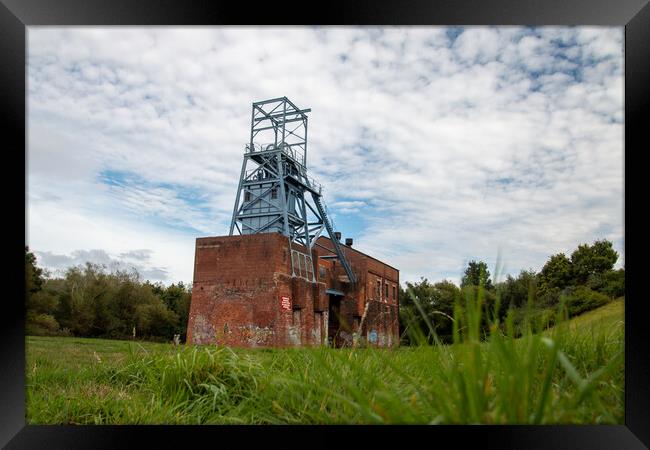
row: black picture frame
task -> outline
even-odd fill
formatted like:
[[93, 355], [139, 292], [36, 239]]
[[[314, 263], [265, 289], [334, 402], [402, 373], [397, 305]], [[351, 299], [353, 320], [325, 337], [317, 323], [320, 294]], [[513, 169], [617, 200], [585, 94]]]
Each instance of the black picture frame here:
[[185, 448], [197, 444], [198, 439], [206, 439], [214, 445], [222, 445], [225, 439], [235, 439], [243, 445], [261, 433], [265, 441], [290, 446], [292, 442], [308, 445], [294, 433], [300, 432], [311, 442], [336, 444], [349, 441], [347, 435], [373, 443], [383, 443], [389, 436], [414, 444], [418, 438], [440, 445], [462, 445], [472, 443], [488, 448], [591, 449], [634, 449], [650, 447], [650, 358], [647, 348], [650, 341], [647, 310], [641, 282], [645, 268], [641, 263], [649, 248], [644, 236], [650, 228], [643, 210], [645, 193], [643, 154], [650, 147], [645, 139], [650, 109], [650, 51], [650, 7], [647, 0], [581, 0], [540, 2], [533, 0], [468, 0], [448, 1], [414, 0], [399, 2], [372, 0], [350, 2], [332, 1], [315, 4], [291, 1], [250, 5], [239, 2], [128, 0], [0, 0], [0, 94], [5, 142], [4, 155], [12, 158], [12, 166], [1, 179], [6, 190], [19, 198], [17, 185], [22, 182], [27, 186], [25, 156], [20, 149], [26, 150], [26, 82], [26, 27], [34, 25], [230, 25], [236, 24], [407, 25], [601, 25], [625, 27], [625, 200], [640, 193], [640, 202], [625, 202], [625, 243], [626, 269], [625, 343], [625, 425], [541, 426], [506, 426], [364, 427], [255, 427], [126, 426], [26, 426], [25, 421], [25, 350], [23, 289], [21, 263], [24, 246], [17, 237], [27, 224], [20, 220], [26, 204], [17, 199], [13, 213], [5, 213], [5, 225], [12, 226], [4, 233], [6, 248], [11, 248], [6, 283], [12, 287], [4, 299], [2, 334], [2, 368], [0, 372], [0, 446], [11, 448], [119, 448], [135, 446], [143, 438], [149, 446]]

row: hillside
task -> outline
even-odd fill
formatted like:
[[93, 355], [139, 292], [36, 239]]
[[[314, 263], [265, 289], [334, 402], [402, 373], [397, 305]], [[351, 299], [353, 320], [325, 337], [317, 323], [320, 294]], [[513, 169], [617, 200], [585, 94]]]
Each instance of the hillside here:
[[235, 349], [213, 346], [191, 346], [96, 339], [56, 337], [26, 337], [27, 423], [32, 424], [242, 424], [414, 423], [452, 424], [456, 423], [621, 424], [624, 419], [623, 302], [621, 298], [538, 335], [525, 335], [517, 340], [495, 334], [487, 343], [465, 338], [462, 345], [407, 347], [394, 350], [309, 348], [297, 349]]
[[624, 318], [624, 298], [619, 298], [611, 302], [594, 310], [586, 312], [569, 320], [569, 324], [572, 329], [580, 331], [596, 328], [605, 328], [623, 324]]

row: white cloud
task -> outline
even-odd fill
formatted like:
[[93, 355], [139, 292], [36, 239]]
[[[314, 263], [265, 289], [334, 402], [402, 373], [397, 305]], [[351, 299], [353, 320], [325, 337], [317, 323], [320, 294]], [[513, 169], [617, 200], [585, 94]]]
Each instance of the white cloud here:
[[452, 41], [443, 27], [335, 27], [91, 28], [30, 27], [28, 34], [28, 204], [28, 242], [35, 250], [60, 255], [100, 248], [116, 259], [140, 249], [150, 249], [151, 266], [167, 271], [170, 279], [191, 280], [195, 236], [227, 234], [245, 142], [248, 138], [251, 101], [286, 95], [301, 107], [311, 107], [309, 171], [323, 183], [330, 211], [365, 224], [356, 228], [355, 246], [401, 269], [403, 279], [458, 277], [468, 259], [494, 261], [500, 249], [508, 270], [539, 269], [549, 255], [600, 238], [612, 239], [622, 256], [623, 152], [622, 29], [553, 27], [534, 29], [469, 27]]
[[[150, 277], [150, 279], [168, 282], [182, 281], [191, 283], [194, 258], [194, 236], [155, 227], [142, 221], [113, 217], [110, 210], [104, 213], [94, 211], [74, 210], [56, 202], [30, 202], [27, 221], [29, 231], [27, 239], [30, 249], [36, 253], [38, 263], [54, 271], [63, 269], [68, 265], [82, 264], [86, 261], [108, 265], [115, 264], [123, 268], [136, 267], [143, 277], [154, 274], [162, 277]], [[142, 258], [142, 249], [146, 249], [146, 258]], [[138, 251], [141, 257], [137, 261]]]
[[498, 32], [487, 28], [478, 27], [468, 29], [457, 38], [454, 44], [454, 49], [457, 55], [463, 60], [467, 62], [473, 63], [477, 62], [484, 63], [495, 60], [498, 56], [501, 45]]

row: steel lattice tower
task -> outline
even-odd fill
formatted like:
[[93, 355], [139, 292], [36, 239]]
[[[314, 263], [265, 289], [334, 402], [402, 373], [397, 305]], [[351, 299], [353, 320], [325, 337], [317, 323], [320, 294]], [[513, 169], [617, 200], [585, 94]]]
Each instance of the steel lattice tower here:
[[292, 249], [292, 267], [295, 275], [302, 265], [308, 266], [310, 280], [316, 281], [312, 268], [312, 249], [321, 233], [326, 229], [338, 257], [352, 283], [357, 281], [343, 253], [339, 242], [334, 233], [322, 201], [322, 187], [307, 175], [307, 131], [308, 119], [306, 114], [312, 109], [301, 110], [286, 97], [253, 102], [252, 108], [250, 140], [246, 146], [230, 229], [230, 236], [236, 231], [241, 235], [278, 232], [288, 237], [290, 242], [296, 242], [308, 248], [308, 256]]

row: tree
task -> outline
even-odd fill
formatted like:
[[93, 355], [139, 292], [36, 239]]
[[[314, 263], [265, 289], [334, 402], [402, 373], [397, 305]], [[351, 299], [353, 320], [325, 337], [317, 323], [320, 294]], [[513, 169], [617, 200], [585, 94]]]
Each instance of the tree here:
[[58, 334], [60, 328], [59, 324], [52, 313], [56, 308], [58, 302], [57, 298], [48, 291], [43, 289], [45, 282], [44, 276], [45, 271], [36, 265], [36, 257], [25, 245], [25, 283], [26, 333], [29, 335], [54, 335]]
[[68, 268], [62, 278], [47, 278], [47, 272], [36, 265], [36, 257], [25, 246], [25, 287], [27, 314], [27, 334], [38, 335], [71, 335], [89, 337], [103, 337], [123, 339], [132, 337], [133, 326], [137, 328], [137, 335], [154, 340], [171, 340], [176, 333], [185, 339], [192, 290], [181, 282], [166, 287], [161, 283], [141, 282], [137, 271], [123, 271], [107, 272], [105, 266], [89, 263]]
[[114, 275], [116, 286], [115, 296], [111, 303], [114, 313], [118, 319], [119, 326], [114, 333], [124, 336], [131, 336], [134, 325], [138, 329], [138, 320], [136, 313], [138, 306], [148, 304], [154, 303], [158, 298], [147, 284], [141, 282], [137, 272], [116, 271]]
[[477, 262], [473, 260], [470, 261], [461, 281], [461, 287], [472, 286], [481, 286], [490, 291], [493, 287], [490, 278], [490, 273], [486, 263], [481, 261]]
[[458, 322], [460, 329], [465, 329], [465, 333], [469, 332], [474, 327], [471, 324], [473, 314], [480, 311], [480, 318], [478, 330], [480, 337], [488, 335], [489, 325], [489, 321], [500, 312], [495, 310], [496, 302], [497, 298], [495, 293], [480, 285], [473, 285], [469, 284], [461, 288], [460, 293], [460, 297], [459, 308], [454, 317]]
[[625, 295], [625, 270], [622, 268], [616, 271], [612, 270], [607, 272], [603, 275], [603, 288], [599, 291], [611, 298], [616, 298]]
[[438, 335], [443, 341], [448, 342], [452, 341], [452, 336], [454, 308], [455, 302], [460, 298], [461, 291], [452, 281], [444, 280], [433, 284], [433, 310], [430, 319], [435, 328]]
[[173, 283], [161, 292], [161, 297], [166, 305], [178, 318], [174, 334], [181, 334], [181, 340], [186, 340], [187, 325], [189, 313], [189, 309], [191, 300], [191, 293], [189, 289], [187, 289], [182, 281], [177, 284]]
[[404, 336], [404, 344], [413, 344], [412, 339], [419, 335], [419, 339], [425, 339], [430, 342], [432, 341], [429, 325], [433, 327], [439, 338], [443, 341], [450, 341], [452, 333], [452, 320], [455, 302], [460, 294], [460, 290], [452, 281], [445, 280], [432, 284], [424, 277], [418, 283], [407, 282], [405, 291], [400, 288], [400, 322], [401, 334], [408, 329], [411, 331]]
[[525, 306], [530, 298], [535, 302], [538, 285], [538, 276], [533, 270], [522, 270], [516, 278], [508, 275], [505, 280], [497, 285], [497, 289], [500, 295], [501, 303], [500, 312], [500, 316], [504, 316], [506, 311], [510, 308], [519, 308]]
[[406, 290], [402, 290], [401, 285], [399, 295], [400, 301], [399, 316], [401, 332], [405, 344], [410, 345], [416, 344], [425, 339], [428, 333], [428, 327], [425, 321], [430, 317], [432, 308], [431, 296], [432, 286], [426, 278], [421, 278], [420, 282], [406, 282]]
[[605, 240], [597, 240], [590, 246], [586, 244], [581, 245], [572, 253], [571, 258], [574, 280], [576, 285], [583, 285], [587, 283], [590, 277], [592, 278], [592, 283], [596, 288], [600, 277], [606, 272], [612, 269], [618, 258], [618, 254], [612, 247], [612, 242]]
[[160, 298], [154, 297], [151, 302], [143, 303], [136, 306], [135, 311], [135, 319], [137, 328], [141, 336], [152, 338], [158, 337], [167, 340], [172, 340], [178, 320], [178, 316], [172, 311], [168, 309]]
[[28, 299], [30, 295], [41, 290], [43, 283], [43, 269], [36, 266], [36, 258], [34, 254], [29, 251], [29, 247], [25, 245], [25, 298]]
[[103, 293], [102, 287], [97, 281], [98, 275], [102, 272], [102, 267], [91, 263], [86, 263], [85, 267], [80, 266], [72, 267], [67, 270], [65, 276], [65, 290], [61, 299], [65, 312], [62, 324], [67, 327], [77, 336], [91, 336], [96, 315], [96, 302]]
[[573, 275], [573, 269], [572, 262], [562, 253], [551, 256], [542, 269], [539, 276], [540, 280], [540, 287], [543, 292], [545, 292], [553, 288], [562, 289], [572, 284], [574, 278]]

